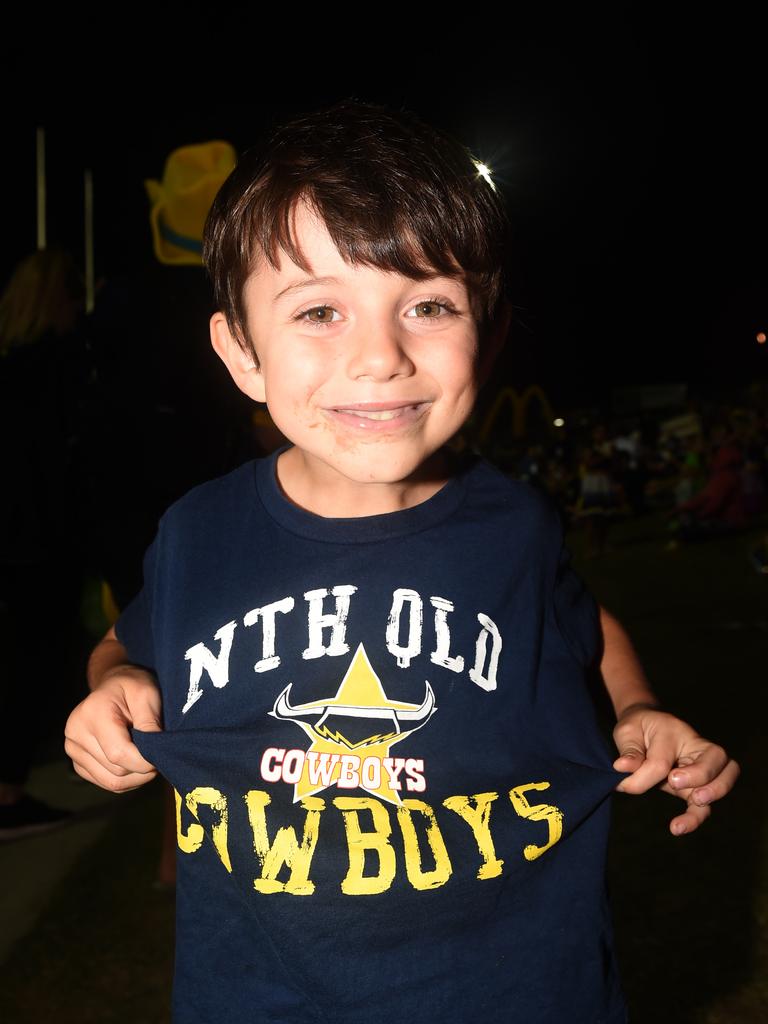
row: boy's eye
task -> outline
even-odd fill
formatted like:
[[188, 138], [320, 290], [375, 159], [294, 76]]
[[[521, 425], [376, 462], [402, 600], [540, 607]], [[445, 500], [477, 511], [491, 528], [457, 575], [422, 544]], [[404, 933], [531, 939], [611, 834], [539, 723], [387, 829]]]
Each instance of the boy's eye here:
[[446, 313], [450, 313], [456, 311], [449, 303], [435, 299], [433, 300], [425, 300], [418, 303], [413, 307], [409, 314], [418, 318], [431, 319], [435, 319], [439, 318]]
[[338, 312], [329, 306], [318, 306], [304, 311], [297, 315], [296, 319], [306, 321], [315, 324], [329, 324], [334, 322], [334, 315]]

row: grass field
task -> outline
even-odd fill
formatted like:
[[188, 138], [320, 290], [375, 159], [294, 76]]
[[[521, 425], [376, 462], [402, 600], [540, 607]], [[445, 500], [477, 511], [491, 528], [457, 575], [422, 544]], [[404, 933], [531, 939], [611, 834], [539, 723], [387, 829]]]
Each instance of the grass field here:
[[[742, 764], [743, 775], [736, 790], [696, 835], [673, 838], [666, 829], [677, 802], [664, 794], [617, 798], [610, 864], [610, 880], [624, 980], [636, 1024], [763, 1024], [768, 1018], [768, 871], [765, 864], [764, 779], [768, 622], [768, 578], [758, 576], [748, 562], [750, 535], [667, 552], [661, 523], [651, 518], [616, 527], [612, 551], [596, 561], [580, 561], [581, 538], [573, 537], [576, 564], [598, 598], [628, 625], [658, 692], [672, 710], [683, 712], [703, 733], [726, 745]], [[0, 1019], [9, 1024], [161, 1024], [168, 1021], [173, 937], [173, 898], [152, 888], [162, 812], [159, 787], [123, 799], [102, 835], [57, 888], [38, 927], [18, 944], [0, 971]]]

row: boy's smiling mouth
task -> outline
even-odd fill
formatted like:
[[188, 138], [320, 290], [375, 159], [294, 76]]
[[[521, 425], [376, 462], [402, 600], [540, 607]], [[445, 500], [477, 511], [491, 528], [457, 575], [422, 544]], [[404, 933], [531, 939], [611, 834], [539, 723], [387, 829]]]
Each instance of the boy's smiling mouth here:
[[401, 402], [357, 403], [326, 408], [324, 412], [337, 422], [354, 428], [371, 430], [382, 429], [389, 424], [399, 427], [408, 425], [417, 421], [431, 404], [432, 401]]

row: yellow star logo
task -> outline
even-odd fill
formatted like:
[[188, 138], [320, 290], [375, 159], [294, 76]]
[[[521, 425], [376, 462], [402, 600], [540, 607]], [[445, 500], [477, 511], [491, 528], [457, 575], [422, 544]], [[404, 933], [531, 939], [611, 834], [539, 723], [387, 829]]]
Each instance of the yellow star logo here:
[[[360, 788], [391, 803], [401, 804], [397, 789], [393, 788], [385, 760], [390, 758], [390, 748], [427, 723], [437, 709], [431, 685], [426, 681], [425, 699], [421, 705], [389, 700], [361, 643], [335, 695], [327, 699], [296, 705], [289, 703], [290, 685], [278, 696], [271, 715], [282, 720], [289, 720], [300, 726], [312, 742], [306, 753], [301, 776], [294, 788], [294, 803], [340, 782], [348, 788]], [[359, 774], [359, 783], [353, 784], [349, 781], [355, 771]]]

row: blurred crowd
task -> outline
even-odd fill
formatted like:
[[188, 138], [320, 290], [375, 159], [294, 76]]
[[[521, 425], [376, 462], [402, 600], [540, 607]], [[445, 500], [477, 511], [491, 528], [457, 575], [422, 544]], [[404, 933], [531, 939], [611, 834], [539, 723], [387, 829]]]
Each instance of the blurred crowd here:
[[502, 438], [490, 438], [489, 453], [513, 475], [547, 491], [555, 499], [567, 524], [584, 529], [590, 556], [604, 552], [611, 524], [618, 520], [655, 513], [664, 515], [671, 542], [704, 540], [759, 525], [768, 508], [768, 385], [761, 383], [747, 388], [737, 403], [689, 402], [683, 411], [614, 419], [576, 412], [544, 439], [509, 444]]

